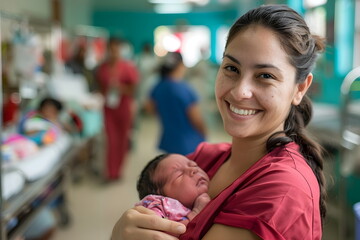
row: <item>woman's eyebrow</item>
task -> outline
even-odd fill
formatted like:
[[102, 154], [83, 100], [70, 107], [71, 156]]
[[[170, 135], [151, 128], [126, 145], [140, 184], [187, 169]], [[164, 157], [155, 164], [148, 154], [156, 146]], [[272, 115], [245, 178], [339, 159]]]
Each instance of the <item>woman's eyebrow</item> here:
[[241, 65], [240, 61], [238, 60], [234, 57], [228, 54], [224, 54], [223, 57], [224, 59], [225, 57], [228, 58], [234, 62], [240, 65]]
[[[259, 69], [268, 68], [272, 68], [276, 70], [281, 73], [282, 72], [281, 69], [276, 66], [272, 64], [264, 63], [259, 63], [261, 64], [256, 64], [255, 63], [254, 68]], [[228, 54], [224, 54], [223, 57], [223, 58], [227, 58], [236, 63], [239, 65], [241, 65], [240, 61], [234, 57]]]
[[269, 64], [263, 63], [265, 64], [256, 64], [254, 67], [258, 69], [267, 68], [273, 68], [280, 72], [281, 72], [281, 69], [280, 69], [274, 65], [273, 64]]

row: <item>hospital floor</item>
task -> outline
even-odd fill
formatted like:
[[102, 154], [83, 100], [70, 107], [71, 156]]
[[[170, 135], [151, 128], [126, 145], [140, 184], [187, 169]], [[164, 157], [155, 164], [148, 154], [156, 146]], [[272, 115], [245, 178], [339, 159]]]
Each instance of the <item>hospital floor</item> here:
[[[138, 121], [132, 144], [132, 149], [128, 157], [123, 179], [117, 182], [103, 183], [100, 178], [90, 171], [80, 171], [81, 178], [76, 182], [69, 180], [67, 184], [67, 198], [69, 211], [71, 215], [71, 220], [68, 226], [58, 228], [53, 240], [67, 240], [71, 239], [86, 240], [105, 240], [110, 239], [111, 232], [114, 224], [122, 213], [127, 209], [132, 207], [138, 200], [136, 189], [136, 181], [139, 174], [145, 163], [159, 153], [156, 148], [156, 142], [159, 130], [157, 119], [150, 117], [145, 117]], [[229, 141], [223, 130], [217, 115], [207, 123], [212, 126], [209, 128], [208, 139], [211, 142]], [[327, 222], [324, 231], [324, 240], [348, 240], [346, 239], [339, 239], [337, 221], [333, 216]], [[334, 205], [329, 209], [332, 214], [336, 216], [338, 211]], [[101, 151], [101, 145], [94, 146]], [[101, 166], [98, 161], [96, 166]]]

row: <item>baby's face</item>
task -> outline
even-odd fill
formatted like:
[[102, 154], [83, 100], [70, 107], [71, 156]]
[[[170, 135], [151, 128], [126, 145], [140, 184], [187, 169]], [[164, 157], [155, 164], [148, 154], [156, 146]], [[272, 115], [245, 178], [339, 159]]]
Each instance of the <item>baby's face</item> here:
[[41, 110], [41, 115], [48, 120], [55, 122], [58, 120], [59, 112], [54, 106], [47, 104], [46, 106], [45, 104]]
[[195, 200], [199, 195], [208, 191], [209, 178], [205, 172], [193, 161], [181, 155], [177, 154], [172, 154], [160, 162], [156, 170], [154, 181], [164, 180], [165, 182], [163, 189], [164, 194], [168, 197], [176, 199], [188, 208], [192, 208], [193, 204]]

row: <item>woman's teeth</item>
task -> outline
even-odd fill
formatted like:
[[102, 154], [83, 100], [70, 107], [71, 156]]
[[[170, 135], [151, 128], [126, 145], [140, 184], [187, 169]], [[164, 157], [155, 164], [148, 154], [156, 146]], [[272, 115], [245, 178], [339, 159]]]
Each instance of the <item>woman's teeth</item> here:
[[256, 110], [250, 110], [242, 109], [238, 109], [231, 105], [230, 106], [230, 110], [235, 113], [239, 115], [245, 115], [243, 116], [250, 115], [254, 115], [256, 112]]

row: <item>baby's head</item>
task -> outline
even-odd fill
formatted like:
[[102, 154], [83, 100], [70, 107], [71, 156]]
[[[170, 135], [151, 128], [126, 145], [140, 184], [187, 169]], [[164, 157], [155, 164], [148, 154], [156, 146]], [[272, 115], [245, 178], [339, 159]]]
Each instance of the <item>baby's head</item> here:
[[156, 157], [147, 164], [141, 173], [137, 184], [137, 188], [140, 199], [141, 199], [150, 194], [157, 194], [173, 198], [178, 200], [185, 206], [192, 209], [194, 202], [198, 196], [208, 191], [208, 187], [209, 179], [206, 173], [193, 161], [182, 155], [176, 154], [163, 154]]
[[38, 108], [38, 112], [45, 118], [51, 121], [57, 121], [61, 111], [62, 111], [63, 107], [62, 103], [54, 98], [46, 97], [40, 103]]

